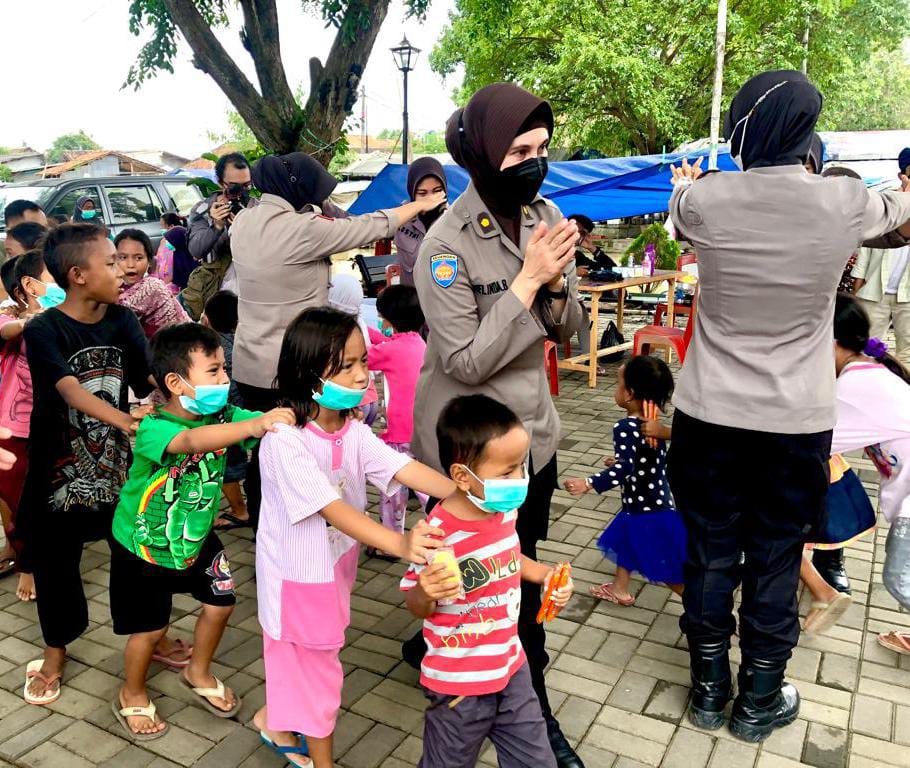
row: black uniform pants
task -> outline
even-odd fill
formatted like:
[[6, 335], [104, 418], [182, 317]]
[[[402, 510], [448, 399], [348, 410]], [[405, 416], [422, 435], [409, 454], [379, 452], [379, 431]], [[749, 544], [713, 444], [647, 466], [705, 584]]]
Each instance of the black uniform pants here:
[[[531, 466], [528, 496], [526, 502], [519, 508], [516, 525], [522, 555], [537, 560], [537, 542], [547, 536], [551, 500], [558, 481], [558, 470], [555, 456], [536, 474]], [[541, 605], [541, 589], [539, 585], [521, 581], [521, 601], [518, 625], [518, 634], [527, 658], [533, 687], [539, 700], [542, 712], [545, 718], [553, 716], [548, 699], [544, 675], [549, 659], [545, 646], [545, 633], [543, 625], [537, 623], [536, 617]], [[421, 629], [405, 643], [409, 649], [408, 658], [422, 656], [426, 651]], [[428, 513], [440, 500], [431, 497], [427, 506]]]
[[[258, 526], [261, 502], [261, 477], [259, 461], [259, 444], [252, 451], [244, 483], [244, 487], [251, 526], [255, 532]], [[257, 387], [239, 382], [235, 382], [245, 409], [265, 412], [277, 407], [278, 399], [278, 390]]]
[[685, 520], [688, 543], [684, 574], [683, 613], [680, 624], [691, 645], [728, 639], [737, 628], [733, 613], [733, 593], [742, 584], [739, 631], [743, 658], [786, 662], [799, 638], [797, 591], [803, 545], [824, 520], [831, 432], [796, 435], [759, 432], [714, 425], [692, 418], [677, 409], [672, 425], [673, 438], [668, 459], [669, 479], [676, 506]]
[[[36, 528], [34, 540], [28, 544], [35, 549], [34, 572], [38, 616], [45, 644], [53, 648], [64, 648], [75, 640], [87, 629], [89, 623], [88, 608], [80, 569], [84, 543], [110, 539], [114, 505], [104, 505], [94, 508], [72, 507], [65, 512], [43, 510], [35, 519]], [[135, 597], [141, 601], [141, 594]]]

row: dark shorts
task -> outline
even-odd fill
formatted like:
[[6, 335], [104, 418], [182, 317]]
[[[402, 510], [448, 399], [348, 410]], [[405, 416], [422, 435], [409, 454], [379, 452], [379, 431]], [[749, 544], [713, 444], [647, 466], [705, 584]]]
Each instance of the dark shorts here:
[[205, 605], [225, 607], [235, 605], [234, 586], [229, 564], [222, 543], [213, 531], [206, 540], [195, 563], [186, 570], [169, 569], [142, 560], [114, 539], [111, 543], [110, 605], [114, 632], [120, 635], [157, 631], [169, 625], [173, 594], [189, 594]]

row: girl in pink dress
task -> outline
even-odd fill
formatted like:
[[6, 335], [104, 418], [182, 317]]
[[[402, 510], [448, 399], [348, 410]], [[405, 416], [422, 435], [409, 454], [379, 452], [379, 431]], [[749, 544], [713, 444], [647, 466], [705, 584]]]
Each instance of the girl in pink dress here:
[[[350, 593], [355, 580], [360, 542], [422, 564], [429, 549], [437, 547], [443, 532], [422, 521], [404, 535], [387, 529], [366, 515], [366, 480], [388, 494], [403, 484], [437, 498], [444, 498], [455, 489], [450, 480], [385, 444], [349, 413], [361, 403], [369, 382], [365, 341], [355, 317], [329, 308], [310, 308], [301, 313], [285, 332], [277, 372], [280, 403], [295, 410], [297, 426], [278, 428], [261, 442], [262, 500], [256, 550], [257, 596], [263, 634], [267, 705], [253, 718], [263, 741], [296, 766], [332, 767], [332, 737], [341, 700], [343, 672], [339, 656], [350, 614]], [[297, 736], [306, 734], [306, 746]]]
[[180, 290], [179, 286], [174, 284], [174, 248], [164, 236], [168, 231], [175, 227], [187, 227], [187, 220], [176, 212], [168, 211], [163, 214], [160, 221], [162, 238], [154, 258], [154, 265], [149, 271], [150, 275], [159, 279], [165, 284], [172, 293], [176, 295]]
[[114, 242], [117, 249], [118, 265], [124, 280], [118, 303], [131, 309], [137, 316], [146, 335], [150, 340], [161, 328], [192, 321], [173, 294], [161, 280], [148, 274], [152, 259], [152, 245], [147, 235], [139, 229], [125, 229], [118, 234]]

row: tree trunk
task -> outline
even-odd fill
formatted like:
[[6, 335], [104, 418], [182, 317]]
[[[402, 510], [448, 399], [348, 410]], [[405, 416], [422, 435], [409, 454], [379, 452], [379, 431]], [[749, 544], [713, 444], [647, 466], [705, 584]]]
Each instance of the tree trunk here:
[[351, 40], [346, 40], [342, 32], [338, 33], [324, 66], [317, 58], [310, 59], [311, 88], [304, 110], [304, 126], [295, 149], [309, 153], [327, 165], [334, 154], [335, 144], [342, 135], [344, 122], [350, 114], [357, 99], [361, 79], [377, 36], [388, 10], [389, 0], [358, 0], [350, 3], [347, 14], [365, 14], [364, 25]]

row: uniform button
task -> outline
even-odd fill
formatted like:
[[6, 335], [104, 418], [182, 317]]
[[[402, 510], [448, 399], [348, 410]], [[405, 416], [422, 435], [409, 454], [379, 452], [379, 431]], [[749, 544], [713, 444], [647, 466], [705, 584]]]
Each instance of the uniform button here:
[[520, 322], [522, 323], [520, 324], [526, 325], [528, 321], [527, 318], [522, 318]]
[[340, 439], [336, 439], [335, 444], [336, 445], [341, 446], [343, 443], [344, 442]]

